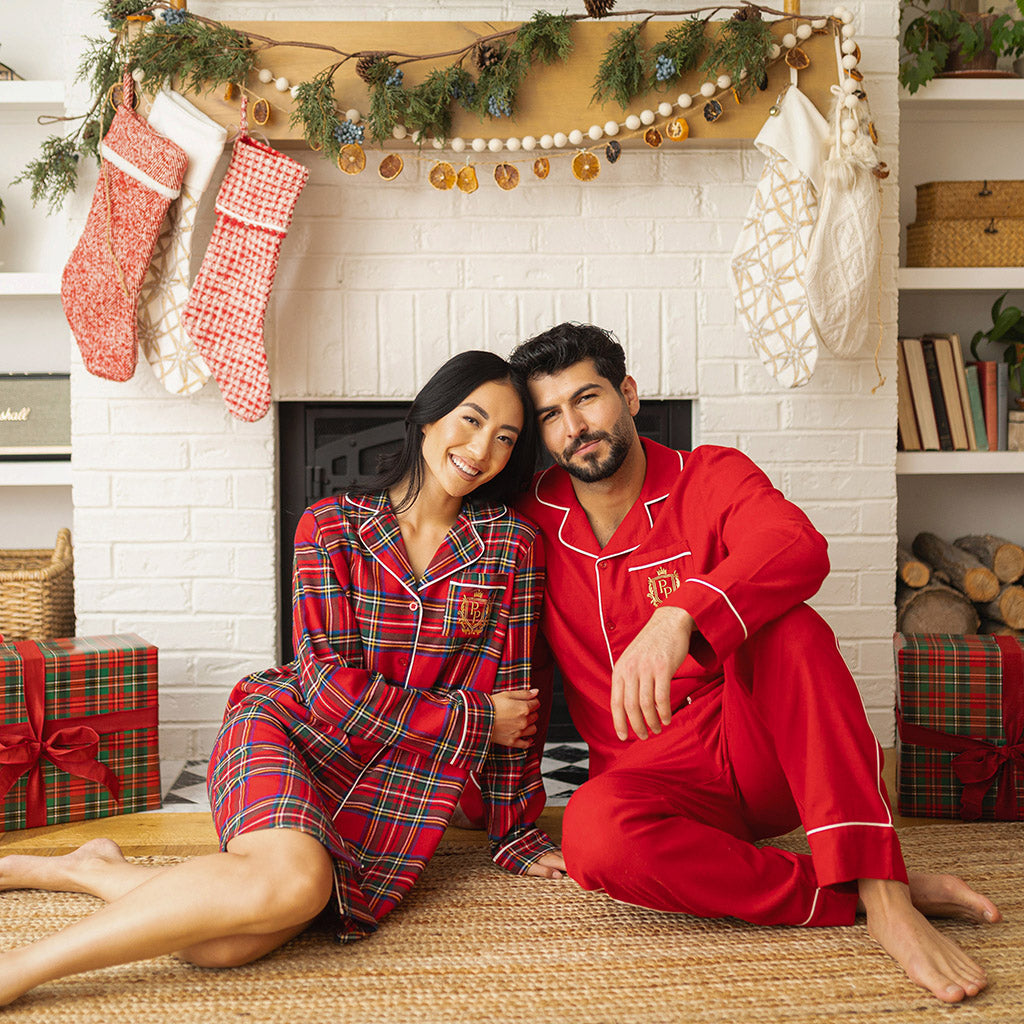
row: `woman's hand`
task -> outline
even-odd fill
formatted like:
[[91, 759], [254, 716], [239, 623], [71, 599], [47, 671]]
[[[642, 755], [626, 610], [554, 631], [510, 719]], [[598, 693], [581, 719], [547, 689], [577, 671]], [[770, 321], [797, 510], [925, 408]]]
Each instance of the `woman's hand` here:
[[536, 720], [539, 704], [537, 688], [527, 690], [507, 691], [491, 694], [490, 698], [494, 711], [494, 720], [490, 742], [497, 744], [518, 749], [527, 749], [531, 744], [531, 738], [536, 732]]
[[560, 850], [542, 855], [538, 860], [527, 869], [527, 874], [529, 875], [554, 879], [561, 879], [566, 872], [566, 867]]

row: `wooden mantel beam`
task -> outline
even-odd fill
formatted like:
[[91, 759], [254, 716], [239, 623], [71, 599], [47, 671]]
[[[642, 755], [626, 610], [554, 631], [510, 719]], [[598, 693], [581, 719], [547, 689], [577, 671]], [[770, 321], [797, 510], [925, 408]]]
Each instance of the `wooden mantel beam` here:
[[[691, 132], [688, 142], [666, 144], [662, 151], [679, 151], [689, 145], [718, 145], [749, 141], [756, 136], [781, 90], [790, 82], [790, 70], [781, 58], [770, 69], [767, 89], [737, 103], [729, 90], [719, 97], [724, 113], [716, 123], [707, 123], [702, 112], [704, 100], [698, 92], [703, 79], [693, 74], [664, 92], [653, 91], [625, 112], [613, 103], [597, 104], [592, 101], [594, 75], [613, 33], [630, 23], [606, 20], [577, 22], [573, 27], [574, 50], [566, 62], [537, 66], [519, 91], [516, 118], [486, 118], [482, 121], [460, 108], [455, 114], [452, 134], [467, 139], [552, 134], [580, 128], [585, 134], [591, 125], [625, 120], [626, 115], [673, 101], [684, 91], [695, 96], [690, 110], [673, 112], [686, 117]], [[325, 43], [347, 52], [382, 48], [411, 53], [439, 53], [462, 47], [476, 38], [519, 24], [496, 22], [382, 22], [249, 21], [225, 23], [231, 28], [281, 40]], [[812, 63], [799, 74], [799, 87], [825, 116], [831, 101], [830, 87], [838, 81], [831, 29], [815, 34], [800, 44]], [[297, 46], [278, 46], [265, 51], [265, 67], [294, 84], [309, 80], [337, 59], [329, 51]], [[288, 93], [258, 82], [247, 83], [251, 101], [262, 96], [271, 104], [271, 119], [258, 130], [277, 145], [303, 145], [301, 129], [289, 124], [295, 104]], [[349, 60], [334, 77], [339, 111], [355, 108], [365, 113], [369, 106], [368, 88], [355, 73], [355, 60]], [[238, 100], [228, 101], [219, 92], [190, 97], [200, 108], [223, 125], [234, 126], [238, 119]], [[407, 85], [415, 86], [432, 68], [448, 62], [417, 61], [403, 65]], [[659, 41], [677, 22], [652, 20], [644, 30], [646, 46]], [[793, 26], [787, 21], [773, 28], [778, 39]], [[622, 144], [644, 145], [638, 138], [632, 142], [623, 135]]]

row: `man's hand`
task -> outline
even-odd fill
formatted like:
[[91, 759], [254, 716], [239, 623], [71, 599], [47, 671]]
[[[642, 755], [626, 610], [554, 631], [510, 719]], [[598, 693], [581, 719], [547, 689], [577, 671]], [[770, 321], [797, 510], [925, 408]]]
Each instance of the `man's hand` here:
[[648, 729], [657, 734], [671, 719], [670, 692], [671, 679], [689, 652], [690, 638], [696, 623], [686, 610], [666, 605], [656, 610], [643, 628], [628, 646], [616, 663], [612, 674], [610, 707], [616, 734], [620, 740], [627, 740], [629, 726], [640, 740], [648, 738]]
[[490, 698], [494, 711], [494, 719], [491, 738], [491, 743], [518, 749], [526, 749], [532, 744], [530, 739], [536, 732], [536, 721], [539, 702], [537, 688], [528, 690], [507, 691], [491, 694]]
[[543, 855], [527, 869], [527, 875], [556, 879], [560, 879], [566, 872], [564, 860], [560, 850]]

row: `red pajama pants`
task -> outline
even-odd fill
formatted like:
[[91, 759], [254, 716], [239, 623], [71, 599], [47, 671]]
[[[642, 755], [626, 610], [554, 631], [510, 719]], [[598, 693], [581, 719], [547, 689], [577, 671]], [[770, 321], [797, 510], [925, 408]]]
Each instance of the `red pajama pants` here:
[[[726, 666], [724, 677], [696, 690], [659, 735], [636, 741], [608, 769], [579, 788], [565, 810], [562, 847], [569, 874], [586, 890], [602, 890], [619, 901], [665, 911], [709, 917], [732, 916], [757, 924], [826, 926], [852, 923], [857, 908], [856, 878], [907, 879], [881, 774], [882, 752], [870, 729], [856, 685], [839, 652], [831, 629], [812, 609], [801, 604], [747, 639]], [[788, 852], [756, 842], [788, 832], [802, 824], [807, 832], [811, 855]]]

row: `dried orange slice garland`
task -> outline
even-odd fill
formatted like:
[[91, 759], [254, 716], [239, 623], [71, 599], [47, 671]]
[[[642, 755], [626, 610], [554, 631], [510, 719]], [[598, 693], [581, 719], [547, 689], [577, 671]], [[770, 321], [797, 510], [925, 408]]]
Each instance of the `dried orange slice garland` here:
[[402, 171], [404, 167], [404, 163], [401, 157], [397, 154], [391, 154], [383, 158], [378, 169], [378, 174], [383, 180], [390, 181], [395, 179]]
[[365, 168], [366, 162], [365, 153], [360, 145], [352, 142], [341, 147], [337, 160], [339, 168], [348, 175], [357, 175]]
[[550, 161], [545, 157], [538, 157], [533, 164], [533, 173], [537, 178], [542, 180], [547, 178], [550, 172]]
[[589, 181], [594, 179], [600, 174], [600, 164], [595, 154], [585, 151], [581, 151], [572, 159], [572, 170], [575, 177], [581, 181]]
[[494, 176], [495, 181], [502, 190], [509, 191], [517, 187], [520, 180], [520, 175], [518, 170], [513, 164], [503, 163], [495, 167]]
[[428, 179], [430, 183], [435, 189], [442, 190], [449, 190], [454, 187], [456, 180], [456, 174], [451, 164], [447, 162], [439, 162], [432, 167], [428, 175]]
[[466, 194], [470, 194], [476, 191], [478, 187], [478, 181], [476, 172], [473, 166], [467, 164], [457, 173], [457, 183], [459, 190]]

